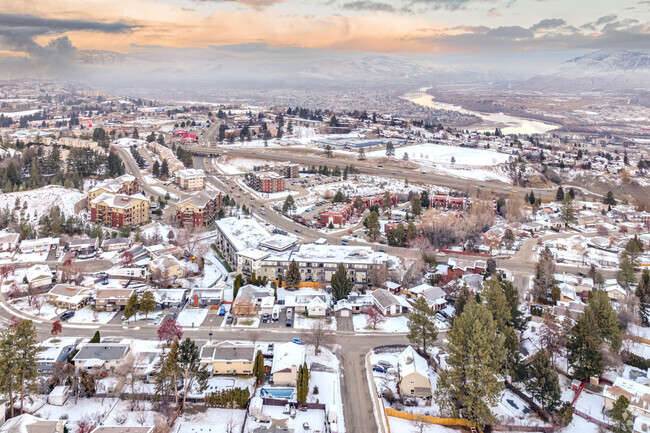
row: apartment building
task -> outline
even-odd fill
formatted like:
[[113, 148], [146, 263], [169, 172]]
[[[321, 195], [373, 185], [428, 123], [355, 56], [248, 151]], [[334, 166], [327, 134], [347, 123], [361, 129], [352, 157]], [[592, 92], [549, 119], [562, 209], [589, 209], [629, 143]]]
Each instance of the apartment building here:
[[186, 228], [208, 226], [213, 223], [222, 204], [222, 192], [205, 191], [199, 191], [184, 199], [178, 202], [176, 206], [176, 220], [179, 225]]
[[284, 179], [281, 175], [275, 172], [267, 171], [265, 172], [254, 172], [246, 175], [246, 181], [249, 186], [257, 191], [267, 193], [273, 193], [285, 191]]
[[205, 189], [205, 182], [206, 176], [204, 170], [198, 169], [186, 169], [182, 170], [179, 170], [174, 173], [175, 182], [181, 190], [186, 191], [197, 191]]
[[129, 174], [125, 174], [114, 179], [109, 179], [99, 184], [88, 191], [88, 200], [91, 201], [103, 193], [114, 194], [134, 195], [139, 192], [139, 184], [137, 178]]
[[96, 223], [115, 228], [126, 227], [135, 227], [143, 224], [149, 221], [150, 217], [150, 200], [140, 193], [132, 195], [102, 193], [90, 202], [91, 222]]

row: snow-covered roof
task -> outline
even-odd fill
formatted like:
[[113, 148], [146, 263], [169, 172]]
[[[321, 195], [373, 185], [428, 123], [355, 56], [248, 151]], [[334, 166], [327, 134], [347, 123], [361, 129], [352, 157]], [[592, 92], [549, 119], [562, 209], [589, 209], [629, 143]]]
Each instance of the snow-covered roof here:
[[215, 222], [218, 229], [228, 240], [232, 244], [236, 251], [242, 251], [248, 248], [255, 248], [264, 240], [270, 238], [270, 233], [256, 220], [251, 218], [249, 219], [244, 218], [240, 219], [233, 217], [220, 219]]
[[413, 348], [412, 346], [408, 346], [398, 357], [398, 362], [400, 377], [405, 377], [411, 374], [416, 373], [420, 374], [428, 379], [428, 365], [425, 359], [418, 354]]
[[40, 432], [55, 431], [56, 425], [65, 425], [65, 421], [61, 420], [55, 421], [43, 420], [32, 415], [28, 414], [22, 414], [7, 421], [0, 429], [0, 433], [25, 433]]
[[282, 344], [275, 345], [273, 360], [271, 370], [271, 374], [289, 369], [293, 366], [297, 367], [301, 365], [305, 362], [305, 346], [291, 342], [289, 342]]
[[33, 282], [37, 280], [42, 279], [52, 278], [52, 272], [47, 264], [37, 264], [27, 269], [25, 276], [26, 276], [28, 282]]
[[388, 258], [387, 254], [373, 251], [371, 247], [361, 246], [325, 245], [304, 244], [299, 246], [297, 251], [293, 252], [291, 258], [297, 262], [314, 263], [312, 262], [327, 263], [370, 264], [387, 262]]
[[282, 251], [296, 244], [297, 240], [296, 238], [280, 234], [274, 234], [274, 235], [264, 240], [259, 245], [265, 247], [278, 251]]
[[265, 251], [255, 248], [246, 248], [246, 249], [238, 253], [239, 256], [247, 258], [253, 260], [261, 260], [269, 256], [270, 254], [269, 252]]

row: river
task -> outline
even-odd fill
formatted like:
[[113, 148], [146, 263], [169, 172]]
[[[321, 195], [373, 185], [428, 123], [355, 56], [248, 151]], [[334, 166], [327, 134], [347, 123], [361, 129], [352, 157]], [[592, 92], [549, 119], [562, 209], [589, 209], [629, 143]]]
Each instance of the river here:
[[408, 100], [419, 105], [436, 109], [448, 110], [477, 116], [483, 119], [482, 123], [468, 127], [468, 129], [480, 131], [494, 131], [498, 126], [504, 134], [542, 134], [559, 127], [556, 125], [540, 121], [522, 118], [501, 113], [485, 113], [467, 110], [459, 106], [435, 101], [433, 96], [424, 94], [411, 98]]

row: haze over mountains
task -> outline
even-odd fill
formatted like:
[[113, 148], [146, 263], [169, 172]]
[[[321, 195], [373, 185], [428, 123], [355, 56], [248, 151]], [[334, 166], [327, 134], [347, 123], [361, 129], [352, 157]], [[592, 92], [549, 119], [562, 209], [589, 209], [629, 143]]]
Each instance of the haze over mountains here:
[[521, 87], [525, 89], [544, 91], [567, 91], [586, 90], [600, 91], [613, 90], [650, 89], [650, 55], [644, 52], [632, 51], [599, 51], [572, 59], [563, 63], [552, 73], [535, 76], [525, 81]]

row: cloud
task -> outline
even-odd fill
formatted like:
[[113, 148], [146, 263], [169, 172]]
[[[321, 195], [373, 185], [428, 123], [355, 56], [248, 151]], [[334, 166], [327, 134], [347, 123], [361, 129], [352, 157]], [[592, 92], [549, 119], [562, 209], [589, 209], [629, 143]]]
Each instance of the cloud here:
[[372, 1], [362, 0], [343, 3], [342, 8], [347, 10], [362, 11], [373, 11], [394, 12], [395, 10], [393, 6], [387, 3]]
[[567, 24], [565, 20], [561, 19], [544, 19], [529, 28], [534, 31], [539, 30], [549, 30], [554, 29], [565, 26]]
[[284, 3], [288, 0], [194, 0], [192, 1], [205, 3], [209, 2], [220, 3], [237, 3], [242, 4], [257, 10], [263, 9], [270, 6], [281, 3]]

